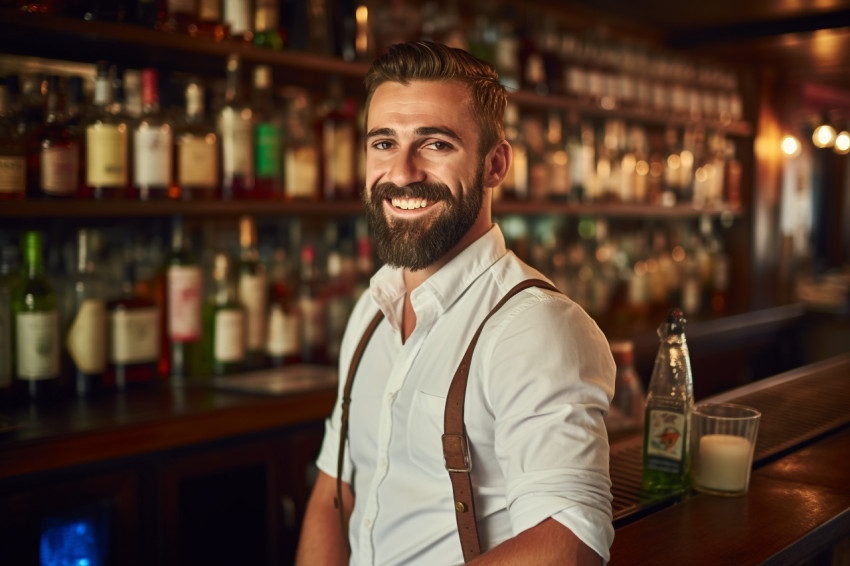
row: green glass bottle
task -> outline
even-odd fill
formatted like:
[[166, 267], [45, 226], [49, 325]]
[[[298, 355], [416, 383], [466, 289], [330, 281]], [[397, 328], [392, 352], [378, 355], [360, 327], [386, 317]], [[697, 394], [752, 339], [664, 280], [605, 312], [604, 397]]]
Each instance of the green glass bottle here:
[[61, 394], [60, 371], [60, 350], [57, 302], [55, 291], [45, 275], [43, 253], [43, 237], [40, 231], [27, 231], [23, 239], [23, 269], [12, 291], [12, 305], [14, 345], [14, 382], [15, 396], [22, 401], [39, 402], [57, 398]]
[[173, 223], [171, 252], [167, 261], [166, 272], [166, 296], [168, 351], [168, 364], [172, 385], [181, 385], [185, 379], [197, 376], [202, 332], [201, 318], [202, 292], [202, 275], [200, 265], [192, 252], [183, 218], [175, 217]]
[[246, 353], [245, 340], [246, 321], [245, 308], [238, 302], [232, 275], [230, 259], [224, 254], [220, 253], [215, 255], [211, 288], [204, 306], [204, 356], [206, 369], [213, 375], [223, 375], [244, 370]]
[[644, 428], [642, 488], [647, 494], [670, 494], [686, 490], [689, 486], [689, 430], [688, 423], [693, 400], [693, 384], [689, 352], [684, 330], [686, 321], [683, 311], [673, 308], [658, 329], [660, 344], [647, 392]]

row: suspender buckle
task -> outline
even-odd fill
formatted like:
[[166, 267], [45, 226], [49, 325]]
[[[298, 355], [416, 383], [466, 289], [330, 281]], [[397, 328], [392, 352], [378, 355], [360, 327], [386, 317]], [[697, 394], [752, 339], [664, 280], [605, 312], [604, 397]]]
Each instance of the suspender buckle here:
[[468, 440], [465, 434], [456, 435], [454, 434], [443, 434], [442, 440], [445, 464], [447, 471], [451, 473], [469, 473], [471, 470], [471, 460], [469, 451]]

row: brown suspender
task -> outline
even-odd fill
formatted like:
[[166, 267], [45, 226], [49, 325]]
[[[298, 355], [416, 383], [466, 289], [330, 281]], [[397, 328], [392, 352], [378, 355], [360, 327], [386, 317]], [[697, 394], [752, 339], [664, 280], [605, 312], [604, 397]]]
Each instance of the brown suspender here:
[[[472, 464], [464, 424], [464, 403], [470, 365], [475, 346], [486, 322], [515, 294], [529, 287], [539, 287], [559, 292], [550, 284], [540, 279], [530, 279], [517, 284], [497, 303], [480, 324], [469, 345], [455, 373], [448, 391], [444, 419], [444, 432], [442, 439], [445, 463], [452, 485], [458, 530], [465, 562], [470, 561], [481, 553], [476, 521], [472, 486], [470, 474]], [[380, 310], [365, 331], [352, 358], [342, 399], [342, 418], [337, 475], [337, 496], [335, 503], [339, 509], [343, 537], [350, 549], [348, 538], [348, 526], [342, 504], [342, 476], [345, 445], [347, 434], [351, 390], [356, 371], [369, 340], [382, 317]]]

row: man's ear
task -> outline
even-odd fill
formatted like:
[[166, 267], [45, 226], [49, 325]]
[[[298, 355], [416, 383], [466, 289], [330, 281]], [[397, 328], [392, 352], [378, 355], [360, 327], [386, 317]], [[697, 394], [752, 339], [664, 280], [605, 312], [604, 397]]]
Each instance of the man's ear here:
[[499, 186], [503, 181], [507, 175], [512, 161], [512, 150], [510, 145], [507, 141], [503, 140], [488, 152], [485, 158], [485, 163], [483, 179], [483, 183], [485, 187], [493, 188]]

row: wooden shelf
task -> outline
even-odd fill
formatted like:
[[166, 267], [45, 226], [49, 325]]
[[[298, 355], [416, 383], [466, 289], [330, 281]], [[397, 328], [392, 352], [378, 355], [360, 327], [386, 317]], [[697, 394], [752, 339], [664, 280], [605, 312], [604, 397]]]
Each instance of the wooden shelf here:
[[[46, 200], [24, 200], [20, 201], [5, 201], [0, 207], [0, 218], [36, 218], [77, 217], [99, 218], [112, 217], [149, 217], [182, 215], [186, 216], [231, 217], [245, 214], [260, 216], [336, 217], [363, 215], [363, 207], [359, 201], [339, 202], [303, 201], [202, 201], [195, 202], [157, 201], [144, 202], [136, 201]], [[691, 218], [705, 215], [738, 217], [743, 213], [739, 208], [723, 207], [697, 208], [688, 204], [665, 207], [637, 204], [603, 203], [595, 204], [576, 204], [530, 201], [517, 202], [501, 201], [494, 204], [493, 213], [498, 216], [515, 214], [524, 215], [597, 216], [631, 218]]]

